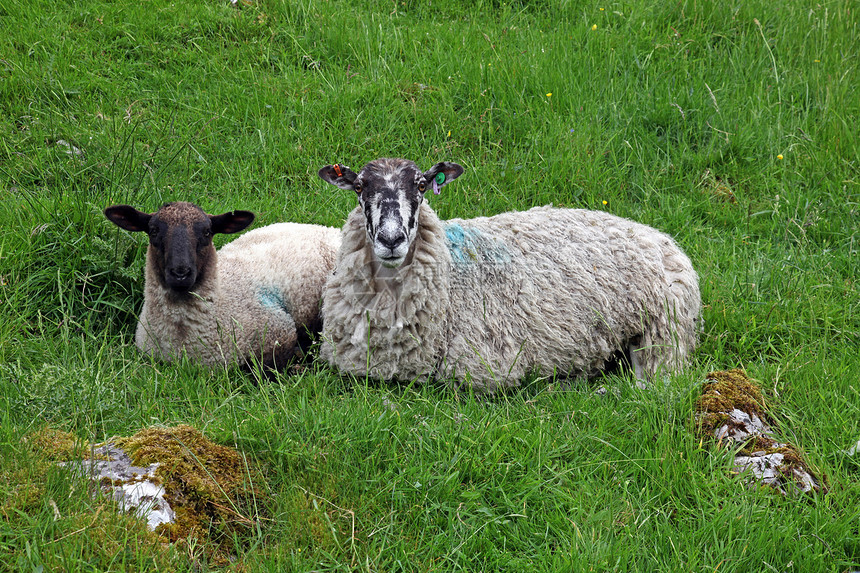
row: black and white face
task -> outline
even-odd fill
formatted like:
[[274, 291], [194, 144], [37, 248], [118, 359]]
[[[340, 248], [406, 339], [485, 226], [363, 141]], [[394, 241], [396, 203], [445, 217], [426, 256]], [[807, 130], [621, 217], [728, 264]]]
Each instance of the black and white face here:
[[456, 163], [446, 162], [438, 163], [423, 173], [414, 162], [402, 159], [382, 158], [370, 162], [357, 173], [342, 165], [329, 165], [320, 169], [319, 176], [324, 180], [341, 188], [355, 191], [364, 214], [368, 240], [378, 261], [385, 267], [398, 268], [405, 260], [416, 235], [419, 211], [427, 189], [437, 190], [463, 173], [463, 168]]
[[150, 214], [142, 212], [128, 205], [117, 205], [105, 209], [105, 216], [118, 226], [131, 232], [145, 232], [149, 237], [149, 251], [154, 270], [162, 286], [176, 293], [186, 293], [195, 289], [204, 279], [215, 263], [215, 250], [211, 239], [215, 233], [234, 233], [242, 230], [253, 222], [254, 214], [247, 211], [235, 211], [216, 216], [208, 215], [199, 206], [186, 202], [165, 203], [157, 212]]

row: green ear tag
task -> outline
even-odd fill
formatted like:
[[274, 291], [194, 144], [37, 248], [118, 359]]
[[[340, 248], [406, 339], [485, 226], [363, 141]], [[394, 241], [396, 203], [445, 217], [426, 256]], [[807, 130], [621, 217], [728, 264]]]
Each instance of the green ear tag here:
[[442, 185], [444, 183], [445, 179], [445, 175], [443, 172], [439, 172], [435, 177], [435, 181], [438, 185]]

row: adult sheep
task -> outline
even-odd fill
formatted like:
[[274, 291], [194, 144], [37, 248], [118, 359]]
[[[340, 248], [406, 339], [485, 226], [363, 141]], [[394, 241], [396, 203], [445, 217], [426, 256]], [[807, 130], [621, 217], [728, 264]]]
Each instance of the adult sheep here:
[[105, 217], [127, 231], [148, 233], [149, 239], [145, 270], [144, 302], [136, 332], [136, 346], [146, 354], [172, 362], [184, 354], [203, 364], [211, 366], [236, 363], [249, 367], [256, 359], [269, 372], [283, 367], [299, 350], [299, 342], [308, 330], [318, 330], [321, 290], [333, 266], [341, 237], [337, 229], [314, 225], [278, 223], [250, 231], [216, 251], [212, 242], [213, 234], [240, 232], [253, 222], [254, 214], [247, 211], [235, 211], [210, 216], [194, 203], [172, 202], [164, 205], [155, 213], [145, 213], [127, 205], [110, 206], [105, 211]]
[[334, 272], [323, 291], [321, 356], [342, 371], [385, 379], [418, 380], [437, 378], [491, 392], [498, 387], [515, 385], [528, 373], [592, 376], [621, 356], [629, 360], [639, 380], [680, 368], [696, 345], [701, 302], [697, 276], [690, 261], [669, 236], [647, 226], [603, 212], [546, 207], [472, 219], [440, 220], [424, 199], [428, 188], [437, 192], [464, 172], [460, 165], [444, 161], [423, 172], [413, 161], [388, 158], [371, 161], [357, 173], [342, 165], [329, 165], [318, 171], [322, 180], [357, 193], [359, 205], [349, 216], [342, 230], [343, 239]]

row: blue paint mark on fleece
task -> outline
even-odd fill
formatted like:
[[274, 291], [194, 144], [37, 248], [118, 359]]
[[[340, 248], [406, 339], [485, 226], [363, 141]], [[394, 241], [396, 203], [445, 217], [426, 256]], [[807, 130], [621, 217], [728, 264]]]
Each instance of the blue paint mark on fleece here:
[[499, 264], [511, 263], [511, 254], [503, 241], [487, 236], [479, 230], [463, 226], [457, 223], [447, 223], [445, 227], [446, 237], [453, 262], [460, 265], [465, 264], [484, 264], [488, 263]]
[[283, 293], [273, 287], [260, 287], [257, 292], [257, 299], [259, 304], [265, 308], [276, 310], [282, 310], [291, 315], [291, 310], [283, 296]]

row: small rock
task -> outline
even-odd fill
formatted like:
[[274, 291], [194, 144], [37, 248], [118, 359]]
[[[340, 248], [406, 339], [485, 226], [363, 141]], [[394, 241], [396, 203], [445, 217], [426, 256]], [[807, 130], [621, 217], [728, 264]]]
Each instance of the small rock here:
[[758, 482], [777, 487], [783, 475], [777, 470], [783, 464], [784, 456], [780, 452], [761, 456], [737, 456], [735, 459], [734, 471], [740, 474], [749, 471]]
[[748, 413], [736, 408], [727, 414], [730, 416], [728, 422], [714, 431], [714, 436], [718, 439], [722, 439], [729, 438], [738, 442], [744, 441], [750, 437], [758, 435], [764, 435], [768, 433], [768, 428], [760, 418], [754, 413]]
[[71, 156], [79, 157], [83, 157], [84, 153], [81, 149], [73, 145], [65, 140], [60, 139], [55, 142], [56, 145], [66, 148], [65, 153]]
[[853, 456], [860, 452], [860, 440], [858, 440], [856, 444], [846, 450], [842, 450], [842, 453], [849, 456]]

